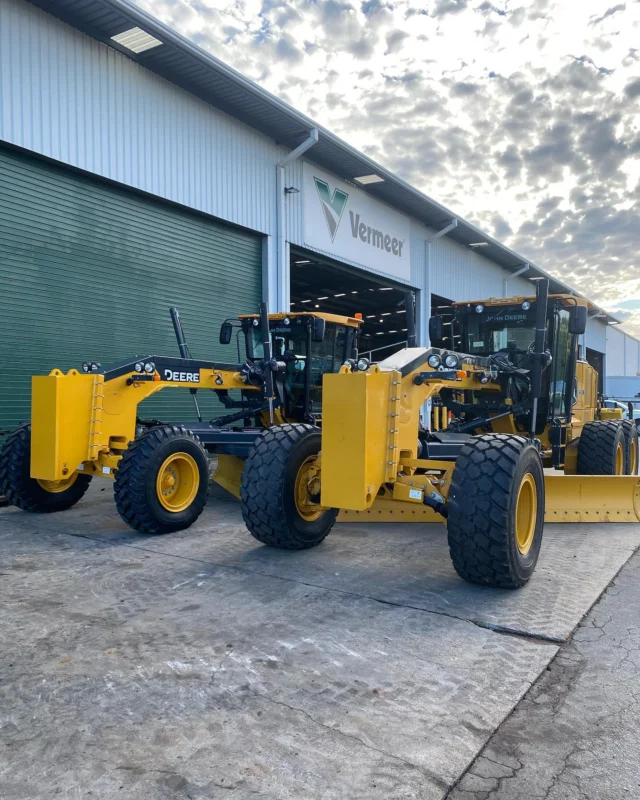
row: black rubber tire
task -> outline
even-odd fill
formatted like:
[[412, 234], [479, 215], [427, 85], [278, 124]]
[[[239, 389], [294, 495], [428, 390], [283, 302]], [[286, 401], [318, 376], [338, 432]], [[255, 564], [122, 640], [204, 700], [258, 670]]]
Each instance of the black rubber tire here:
[[61, 492], [50, 492], [43, 488], [30, 474], [31, 442], [31, 425], [25, 422], [7, 436], [0, 455], [0, 494], [4, 494], [8, 504], [14, 505], [23, 510], [35, 513], [50, 513], [71, 508], [84, 496], [91, 481], [91, 475], [78, 474], [73, 484]]
[[241, 486], [241, 503], [243, 518], [251, 535], [263, 544], [283, 549], [301, 550], [313, 547], [321, 543], [333, 527], [338, 513], [338, 509], [329, 509], [316, 520], [305, 520], [297, 511], [294, 495], [295, 480], [301, 465], [308, 457], [319, 453], [321, 442], [320, 428], [309, 424], [286, 424], [264, 431], [257, 440], [245, 463]]
[[[125, 451], [115, 473], [114, 490], [116, 506], [121, 518], [131, 527], [139, 532], [151, 534], [165, 534], [188, 528], [196, 521], [202, 512], [207, 500], [209, 473], [207, 453], [198, 437], [183, 426], [162, 425], [152, 428], [131, 443]], [[199, 473], [199, 484], [197, 492], [191, 504], [183, 511], [173, 512], [163, 507], [157, 496], [156, 481], [160, 467], [172, 453], [185, 452], [195, 460]]]
[[577, 474], [588, 475], [616, 475], [616, 452], [619, 444], [624, 445], [624, 434], [620, 421], [616, 420], [592, 421], [585, 424], [580, 435], [578, 443]]
[[[630, 475], [638, 475], [638, 447], [639, 443], [638, 430], [634, 420], [625, 419], [621, 423], [625, 444], [625, 474]], [[635, 464], [632, 463], [632, 456], [631, 452], [633, 443], [635, 443]]]
[[[544, 476], [542, 462], [536, 447], [530, 440], [512, 434], [489, 434], [471, 438], [462, 448], [454, 468], [449, 495], [447, 529], [451, 559], [458, 575], [469, 582], [500, 588], [517, 589], [527, 582], [535, 569], [542, 541], [545, 503]], [[531, 473], [537, 490], [537, 515], [532, 542], [526, 555], [519, 552], [515, 531], [515, 513], [519, 487], [527, 473]]]

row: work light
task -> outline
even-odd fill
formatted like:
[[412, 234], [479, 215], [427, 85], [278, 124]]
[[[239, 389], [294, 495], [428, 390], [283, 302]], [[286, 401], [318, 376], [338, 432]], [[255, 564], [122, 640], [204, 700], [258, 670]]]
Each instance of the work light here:
[[436, 369], [441, 366], [441, 361], [440, 357], [436, 354], [431, 354], [428, 359], [428, 365], [434, 369]]
[[444, 359], [444, 363], [447, 368], [452, 369], [456, 368], [458, 365], [458, 357], [453, 354], [447, 354]]

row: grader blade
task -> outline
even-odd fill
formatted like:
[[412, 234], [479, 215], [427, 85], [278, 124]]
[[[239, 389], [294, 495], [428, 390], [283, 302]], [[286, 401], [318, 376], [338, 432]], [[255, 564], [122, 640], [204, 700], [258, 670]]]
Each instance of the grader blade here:
[[545, 522], [640, 522], [640, 479], [636, 476], [595, 476], [573, 475], [551, 475], [545, 474]]

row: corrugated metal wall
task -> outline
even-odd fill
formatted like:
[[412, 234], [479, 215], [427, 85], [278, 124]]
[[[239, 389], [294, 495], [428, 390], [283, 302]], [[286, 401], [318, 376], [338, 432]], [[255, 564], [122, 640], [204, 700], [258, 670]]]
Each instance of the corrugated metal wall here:
[[588, 318], [585, 336], [585, 346], [602, 353], [606, 353], [607, 349], [607, 325], [600, 318]]
[[431, 292], [455, 301], [504, 296], [504, 280], [508, 279], [507, 291], [509, 295], [534, 293], [534, 289], [529, 281], [521, 277], [509, 279], [509, 273], [484, 257], [444, 236], [431, 244]]
[[[257, 309], [261, 283], [261, 237], [196, 214], [78, 174], [14, 150], [0, 147], [0, 318], [2, 322], [2, 345], [0, 349], [0, 429], [10, 429], [29, 418], [31, 374], [47, 374], [52, 368], [79, 368], [84, 360], [97, 360], [105, 366], [125, 358], [152, 354], [179, 355], [168, 310], [174, 304], [180, 311], [193, 357], [236, 361], [236, 347], [218, 345], [219, 325], [225, 317]], [[141, 404], [141, 416], [171, 420], [194, 419], [192, 400], [188, 392], [168, 389]], [[199, 392], [202, 411], [210, 417], [222, 410], [212, 392]]]
[[629, 336], [625, 336], [625, 375], [630, 376], [636, 375], [640, 369], [640, 363], [639, 359], [640, 355], [639, 350], [639, 342]]
[[624, 333], [609, 326], [606, 330], [606, 374], [613, 376], [621, 376], [625, 375]]
[[257, 231], [273, 234], [275, 223], [275, 164], [287, 150], [276, 146], [271, 140], [135, 63], [130, 59], [21, 0], [0, 0], [0, 138], [49, 157]]

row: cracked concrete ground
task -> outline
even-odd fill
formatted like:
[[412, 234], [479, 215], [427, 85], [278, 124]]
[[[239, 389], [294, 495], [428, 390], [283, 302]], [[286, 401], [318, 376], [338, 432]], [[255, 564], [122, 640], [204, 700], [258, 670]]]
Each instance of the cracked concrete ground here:
[[10, 508], [0, 512], [1, 603], [0, 638], [0, 794], [3, 800], [64, 798], [139, 799], [244, 797], [326, 799], [443, 798], [553, 658], [571, 631], [640, 543], [640, 525], [547, 526], [539, 568], [528, 586], [516, 593], [472, 587], [457, 579], [449, 560], [444, 529], [438, 525], [339, 525], [321, 547], [297, 554], [262, 547], [246, 533], [236, 502], [216, 494], [195, 527], [167, 537], [142, 536], [126, 528], [116, 513], [108, 484], [97, 483], [75, 509], [56, 515], [32, 516]]
[[500, 727], [481, 754], [449, 796], [449, 800], [615, 800], [619, 798], [640, 798], [640, 591], [640, 554], [636, 554], [621, 571], [613, 583], [512, 714]]

